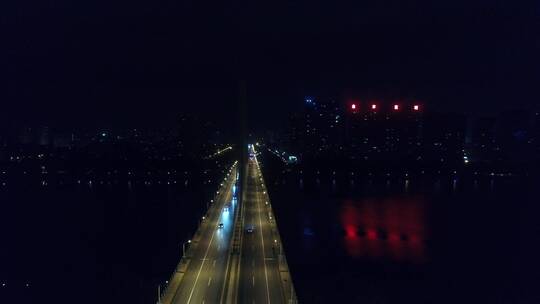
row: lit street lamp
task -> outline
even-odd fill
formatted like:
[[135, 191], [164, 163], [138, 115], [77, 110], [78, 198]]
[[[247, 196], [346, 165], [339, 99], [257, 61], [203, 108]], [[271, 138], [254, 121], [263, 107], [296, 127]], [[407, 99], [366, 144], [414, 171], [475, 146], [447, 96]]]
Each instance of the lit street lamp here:
[[189, 241], [183, 243], [182, 247], [183, 251], [183, 258], [187, 257], [186, 256], [186, 251], [185, 246], [186, 244], [190, 244], [191, 242], [191, 240], [187, 240]]

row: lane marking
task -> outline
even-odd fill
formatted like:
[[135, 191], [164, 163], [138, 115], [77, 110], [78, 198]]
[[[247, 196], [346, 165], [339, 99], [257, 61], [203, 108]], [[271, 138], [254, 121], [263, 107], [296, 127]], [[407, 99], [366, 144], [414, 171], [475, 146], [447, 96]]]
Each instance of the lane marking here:
[[[219, 303], [223, 303], [224, 295], [226, 287], [228, 283], [228, 279], [230, 280], [229, 268], [230, 264], [232, 246], [234, 238], [235, 231], [235, 227], [238, 223], [235, 220], [239, 220], [238, 216], [241, 216], [239, 208], [241, 207], [238, 205], [233, 208], [230, 216], [233, 218], [233, 224], [230, 232], [229, 245], [227, 255], [227, 261], [225, 270], [223, 283], [221, 287], [221, 291], [219, 301]], [[243, 234], [241, 232], [240, 237], [240, 245], [242, 238]], [[241, 261], [241, 253], [239, 258]], [[241, 266], [237, 265], [238, 269]]]
[[[220, 205], [223, 206], [227, 199], [223, 203], [219, 204], [219, 200], [226, 194], [225, 198], [226, 197], [230, 196], [231, 190], [229, 185], [229, 189], [226, 192], [219, 195], [219, 199], [216, 199], [216, 203], [211, 206], [208, 211], [208, 224], [213, 223], [212, 225], [215, 227], [218, 221], [221, 208], [215, 208]], [[197, 275], [192, 289], [191, 290], [187, 303], [190, 303], [195, 288], [197, 284], [200, 273], [203, 267], [206, 260], [209, 260], [205, 257], [207, 257], [209, 249], [211, 246], [214, 236], [216, 232], [215, 229], [212, 229], [212, 235], [204, 256], [201, 260], [202, 262]], [[177, 293], [175, 292], [173, 300], [177, 298]], [[210, 220], [217, 215], [218, 219]], [[231, 185], [234, 185], [234, 182], [231, 182]], [[204, 303], [204, 297], [202, 301]], [[215, 259], [214, 262], [215, 264]]]
[[212, 279], [212, 277], [210, 277], [208, 281], [208, 284], [206, 285], [210, 286]]
[[255, 278], [256, 277], [252, 276], [252, 285], [255, 286]]
[[262, 232], [263, 228], [261, 217], [260, 206], [260, 202], [261, 201], [257, 200], [257, 206], [259, 210], [258, 214], [260, 227], [261, 227], [260, 232], [261, 237], [261, 241], [263, 257], [264, 268], [265, 278], [266, 287], [267, 303], [270, 303], [269, 290], [268, 278], [266, 261], [265, 258], [264, 260], [265, 256], [264, 237]]
[[213, 241], [214, 236], [216, 233], [214, 230], [212, 233], [212, 236], [209, 243], [207, 248], [202, 262], [198, 272], [196, 278], [195, 282], [191, 290], [187, 303], [189, 304], [193, 295], [194, 290], [196, 286], [201, 272], [205, 262], [206, 262], [207, 256], [210, 248]]
[[216, 259], [214, 259], [213, 263], [213, 267], [215, 267], [216, 263]]

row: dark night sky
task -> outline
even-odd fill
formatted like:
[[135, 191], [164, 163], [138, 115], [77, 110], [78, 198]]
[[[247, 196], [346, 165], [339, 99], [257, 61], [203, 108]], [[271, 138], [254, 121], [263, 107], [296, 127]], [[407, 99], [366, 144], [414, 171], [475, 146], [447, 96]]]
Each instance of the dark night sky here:
[[238, 79], [247, 79], [251, 115], [253, 119], [268, 124], [297, 108], [303, 96], [325, 93], [342, 94], [353, 92], [359, 96], [384, 96], [388, 98], [421, 98], [431, 108], [474, 111], [497, 111], [510, 107], [534, 107], [538, 104], [540, 8], [539, 2], [485, 0], [481, 1], [345, 1], [239, 1], [215, 4], [198, 1], [66, 1], [33, 1], [21, 1], [3, 10], [2, 27], [6, 29], [1, 49], [1, 65], [3, 116], [21, 122], [69, 124], [153, 124], [183, 112], [210, 112], [215, 116], [233, 115]]

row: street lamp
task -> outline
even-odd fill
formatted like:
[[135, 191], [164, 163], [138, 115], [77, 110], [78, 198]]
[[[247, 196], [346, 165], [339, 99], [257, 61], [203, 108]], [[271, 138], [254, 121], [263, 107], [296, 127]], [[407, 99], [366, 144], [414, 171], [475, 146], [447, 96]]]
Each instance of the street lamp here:
[[183, 250], [183, 258], [187, 257], [186, 256], [186, 251], [185, 246], [186, 244], [190, 244], [191, 242], [191, 240], [186, 241], [188, 242], [184, 242], [182, 246]]
[[280, 257], [282, 254], [282, 248], [278, 243], [276, 238], [274, 241], [274, 243], [275, 243], [278, 248], [279, 246], [279, 253], [278, 253]]

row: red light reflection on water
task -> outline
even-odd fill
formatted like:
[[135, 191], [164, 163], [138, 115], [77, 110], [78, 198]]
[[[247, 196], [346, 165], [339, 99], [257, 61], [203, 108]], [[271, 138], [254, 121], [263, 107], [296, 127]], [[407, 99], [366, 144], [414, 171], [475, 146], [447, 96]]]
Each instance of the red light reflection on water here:
[[423, 198], [416, 197], [414, 198], [397, 198], [377, 200], [373, 199], [366, 199], [355, 202], [348, 200], [343, 203], [340, 214], [341, 223], [345, 233], [344, 242], [346, 252], [349, 256], [358, 257], [387, 258], [400, 261], [405, 260], [419, 262], [423, 261], [425, 257], [425, 240], [427, 236], [427, 230], [425, 224], [425, 207]]

